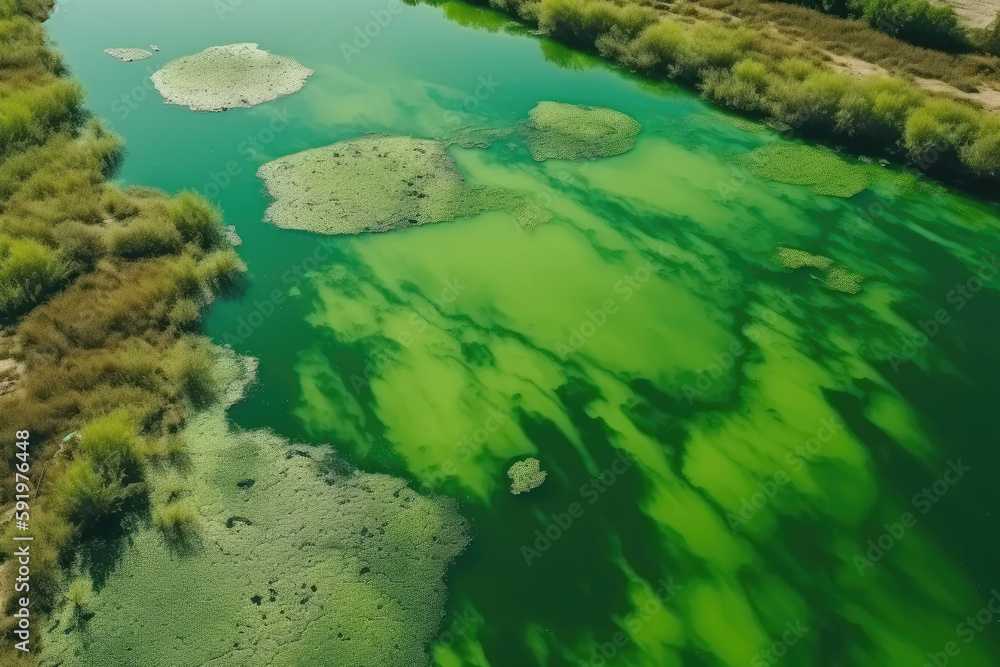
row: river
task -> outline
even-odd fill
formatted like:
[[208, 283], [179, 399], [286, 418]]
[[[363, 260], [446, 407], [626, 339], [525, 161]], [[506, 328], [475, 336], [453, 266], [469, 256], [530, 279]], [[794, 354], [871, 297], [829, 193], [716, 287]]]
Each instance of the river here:
[[[449, 617], [433, 652], [438, 665], [508, 667], [580, 665], [1000, 665], [1000, 636], [988, 605], [999, 587], [994, 411], [1000, 383], [998, 268], [1000, 209], [917, 176], [893, 178], [894, 166], [850, 198], [825, 196], [808, 187], [760, 178], [744, 166], [751, 150], [799, 143], [795, 136], [733, 118], [677, 86], [641, 80], [509, 24], [501, 15], [455, 3], [409, 6], [383, 0], [192, 1], [68, 0], [46, 25], [88, 94], [88, 107], [127, 140], [121, 182], [205, 193], [237, 229], [251, 277], [245, 296], [213, 305], [204, 326], [216, 342], [260, 359], [259, 386], [229, 413], [236, 424], [335, 449], [360, 469], [406, 477], [416, 489], [455, 496], [473, 527], [473, 541], [448, 574]], [[468, 182], [522, 189], [555, 217], [528, 231], [503, 212], [378, 234], [331, 236], [281, 229], [262, 221], [268, 200], [255, 171], [274, 158], [375, 132], [433, 139], [466, 126], [512, 125], [544, 100], [614, 108], [643, 125], [634, 149], [599, 161], [536, 160], [516, 141], [449, 150]], [[316, 71], [300, 92], [256, 107], [206, 115], [163, 103], [147, 77], [169, 59], [234, 42], [254, 42]], [[868, 276], [857, 294], [828, 289], [815, 269], [784, 270], [774, 257], [781, 246], [820, 255]], [[525, 455], [538, 458], [548, 479], [529, 494], [511, 495], [506, 469]], [[162, 49], [149, 60], [122, 64], [101, 51], [152, 43]]]

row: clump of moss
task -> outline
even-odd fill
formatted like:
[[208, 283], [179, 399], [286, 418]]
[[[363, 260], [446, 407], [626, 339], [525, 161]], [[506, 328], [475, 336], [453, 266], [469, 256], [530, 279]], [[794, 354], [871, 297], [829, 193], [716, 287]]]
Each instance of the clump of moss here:
[[152, 53], [146, 50], [138, 48], [109, 48], [104, 50], [105, 53], [123, 62], [131, 62], [146, 59], [152, 56]]
[[805, 267], [815, 268], [824, 274], [823, 285], [829, 289], [854, 294], [860, 291], [866, 276], [834, 261], [827, 257], [813, 254], [800, 250], [784, 247], [779, 247], [776, 254], [779, 261], [784, 268], [793, 270]]
[[609, 109], [544, 101], [531, 110], [525, 130], [525, 141], [534, 160], [557, 159], [581, 160], [613, 156], [626, 152], [634, 146], [636, 137], [643, 130], [642, 125], [624, 113]]
[[168, 104], [187, 105], [191, 110], [216, 112], [236, 108], [247, 108], [296, 92], [302, 88], [306, 80], [314, 71], [303, 66], [293, 58], [275, 55], [260, 49], [256, 43], [240, 43], [223, 46], [211, 47], [197, 54], [172, 60], [149, 78]]
[[516, 495], [522, 493], [527, 492], [541, 485], [547, 476], [547, 472], [540, 470], [540, 463], [538, 459], [532, 458], [528, 458], [515, 463], [508, 469], [508, 475], [512, 480], [512, 484], [510, 489], [511, 493]]
[[403, 136], [372, 135], [286, 156], [263, 165], [257, 172], [274, 200], [264, 217], [280, 227], [307, 230], [330, 234], [351, 234], [382, 231], [473, 216], [486, 211], [517, 210], [523, 225], [530, 226], [552, 217], [547, 211], [524, 206], [526, 199], [522, 194], [507, 189], [467, 185], [440, 141], [419, 139]]

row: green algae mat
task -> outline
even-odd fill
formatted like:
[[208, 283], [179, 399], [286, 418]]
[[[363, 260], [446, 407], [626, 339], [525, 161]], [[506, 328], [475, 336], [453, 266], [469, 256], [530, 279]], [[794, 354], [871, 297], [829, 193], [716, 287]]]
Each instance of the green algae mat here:
[[[184, 478], [152, 479], [154, 496], [194, 507], [196, 534], [173, 541], [145, 522], [74, 592], [94, 613], [82, 626], [67, 602], [55, 612], [39, 662], [51, 665], [334, 665], [338, 667], [863, 666], [1000, 665], [996, 557], [998, 548], [994, 406], [999, 391], [1000, 209], [992, 202], [932, 183], [917, 171], [790, 140], [771, 129], [730, 117], [683, 90], [638, 79], [534, 36], [490, 11], [452, 3], [403, 7], [374, 0], [207, 3], [186, 0], [136, 9], [121, 0], [95, 0], [56, 14], [47, 26], [87, 91], [90, 108], [123, 135], [130, 150], [119, 177], [127, 183], [200, 191], [219, 205], [244, 242], [238, 249], [252, 275], [243, 293], [214, 305], [204, 322], [233, 390], [228, 403], [201, 412], [184, 431], [192, 457]], [[248, 39], [316, 71], [295, 93], [218, 115], [162, 104], [142, 63], [123, 65], [101, 51], [125, 36], [161, 45], [164, 62]], [[256, 382], [239, 394], [251, 360], [256, 359]]]

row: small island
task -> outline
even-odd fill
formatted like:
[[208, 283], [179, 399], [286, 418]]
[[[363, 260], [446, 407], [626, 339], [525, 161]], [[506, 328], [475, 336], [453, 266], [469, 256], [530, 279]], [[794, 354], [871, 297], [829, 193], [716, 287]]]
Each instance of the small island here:
[[540, 463], [538, 459], [532, 458], [528, 458], [515, 463], [508, 469], [508, 475], [512, 480], [510, 491], [516, 495], [527, 492], [540, 486], [544, 481], [547, 476], [547, 472], [540, 470]]

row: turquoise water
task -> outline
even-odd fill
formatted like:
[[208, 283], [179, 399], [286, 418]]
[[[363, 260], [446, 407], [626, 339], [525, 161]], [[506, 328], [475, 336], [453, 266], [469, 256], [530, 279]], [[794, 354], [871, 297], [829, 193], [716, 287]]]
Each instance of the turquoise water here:
[[[1000, 318], [994, 267], [1000, 232], [997, 207], [923, 181], [885, 178], [850, 199], [814, 195], [808, 188], [756, 178], [742, 166], [750, 150], [784, 141], [776, 132], [742, 123], [672, 85], [643, 82], [503, 24], [501, 17], [457, 4], [412, 7], [383, 2], [123, 2], [72, 0], [47, 25], [88, 94], [88, 107], [124, 136], [129, 150], [120, 179], [167, 190], [197, 189], [218, 204], [244, 241], [239, 250], [252, 275], [244, 296], [213, 306], [205, 325], [215, 341], [260, 359], [259, 388], [230, 412], [235, 423], [334, 448], [360, 468], [406, 476], [416, 488], [457, 497], [473, 526], [474, 541], [449, 574], [450, 614], [434, 652], [439, 665], [925, 665], [991, 665], [1000, 662], [996, 617], [988, 608], [997, 578], [992, 413], [1000, 362], [993, 340]], [[377, 235], [335, 237], [278, 229], [261, 221], [268, 201], [254, 172], [270, 159], [374, 132], [433, 138], [465, 126], [515, 124], [542, 100], [615, 108], [645, 127], [632, 151], [598, 161], [533, 160], [521, 143], [449, 149], [468, 182], [522, 189], [555, 214], [554, 220], [527, 233], [504, 212]], [[207, 115], [164, 104], [147, 77], [168, 59], [246, 40], [316, 70], [300, 93], [249, 109]], [[828, 290], [815, 269], [783, 270], [774, 257], [778, 246], [824, 255], [869, 277], [858, 295]], [[507, 492], [506, 468], [529, 454], [550, 474], [541, 488], [517, 497]], [[163, 49], [151, 59], [126, 65], [103, 54], [103, 48], [150, 44]]]

